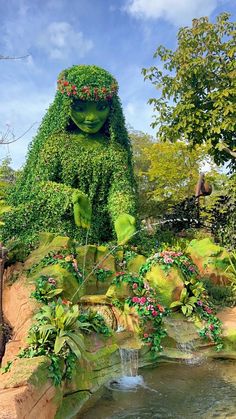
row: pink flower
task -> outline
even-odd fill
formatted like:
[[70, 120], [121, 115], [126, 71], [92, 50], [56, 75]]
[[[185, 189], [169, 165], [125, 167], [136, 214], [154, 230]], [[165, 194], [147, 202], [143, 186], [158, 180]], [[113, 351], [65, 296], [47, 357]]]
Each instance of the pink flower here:
[[150, 304], [147, 306], [147, 310], [152, 311], [154, 310], [154, 306]]
[[140, 301], [139, 297], [133, 297], [132, 300], [133, 303], [139, 303]]
[[144, 338], [148, 338], [149, 334], [148, 333], [144, 333], [143, 336]]
[[133, 284], [132, 288], [135, 289], [139, 288], [138, 287], [138, 284], [137, 283], [133, 283]]
[[207, 314], [212, 314], [212, 309], [208, 307], [204, 307], [204, 311], [205, 310]]
[[56, 280], [54, 278], [50, 277], [49, 279], [48, 277], [48, 283], [53, 284], [51, 285], [56, 285]]
[[209, 328], [212, 332], [215, 328], [214, 324], [210, 324]]
[[140, 304], [143, 305], [145, 304], [147, 300], [146, 297], [141, 297], [140, 300]]
[[154, 310], [152, 312], [152, 316], [156, 317], [157, 315], [158, 317], [158, 312]]

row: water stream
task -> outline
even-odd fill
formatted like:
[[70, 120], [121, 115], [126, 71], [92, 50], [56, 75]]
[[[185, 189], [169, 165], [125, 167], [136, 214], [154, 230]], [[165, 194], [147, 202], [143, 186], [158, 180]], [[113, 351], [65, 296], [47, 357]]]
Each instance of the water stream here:
[[89, 411], [82, 416], [78, 417], [82, 419], [191, 419], [236, 419], [236, 361], [211, 360], [199, 365], [191, 365], [179, 363], [163, 363], [154, 368], [145, 369], [141, 369], [144, 385], [139, 385], [132, 391], [120, 391], [107, 387], [104, 388], [103, 396]]
[[138, 375], [138, 350], [134, 349], [120, 348], [119, 353], [120, 351], [121, 365], [121, 376], [116, 378], [112, 380], [107, 384], [107, 388], [114, 391], [133, 391], [139, 386], [144, 385], [143, 377], [140, 375]]

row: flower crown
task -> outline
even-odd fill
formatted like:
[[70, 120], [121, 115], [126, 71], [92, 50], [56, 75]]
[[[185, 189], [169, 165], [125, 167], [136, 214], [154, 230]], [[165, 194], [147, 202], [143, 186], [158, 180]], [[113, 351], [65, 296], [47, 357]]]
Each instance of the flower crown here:
[[117, 93], [118, 89], [118, 85], [114, 83], [107, 87], [103, 86], [99, 87], [89, 86], [86, 85], [81, 87], [78, 87], [74, 84], [68, 81], [64, 78], [62, 78], [57, 81], [57, 88], [59, 92], [67, 96], [72, 97], [83, 100], [99, 101], [102, 100], [111, 100], [113, 96]]

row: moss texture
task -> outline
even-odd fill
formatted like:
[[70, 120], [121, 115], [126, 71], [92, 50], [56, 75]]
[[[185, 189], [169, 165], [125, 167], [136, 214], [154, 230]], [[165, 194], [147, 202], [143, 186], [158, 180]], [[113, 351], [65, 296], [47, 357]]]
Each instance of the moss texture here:
[[202, 276], [210, 279], [213, 283], [221, 285], [225, 285], [230, 282], [230, 275], [225, 271], [229, 265], [229, 253], [222, 247], [216, 244], [209, 238], [206, 238], [201, 240], [192, 240], [189, 245], [186, 251], [189, 253], [192, 259], [197, 266]]

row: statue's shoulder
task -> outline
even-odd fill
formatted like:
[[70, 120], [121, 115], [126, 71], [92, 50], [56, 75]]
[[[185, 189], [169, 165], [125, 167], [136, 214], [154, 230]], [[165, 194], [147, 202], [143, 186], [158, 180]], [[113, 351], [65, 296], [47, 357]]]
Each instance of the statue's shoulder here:
[[56, 132], [47, 137], [44, 143], [44, 147], [48, 149], [53, 148], [51, 149], [59, 148], [68, 141], [69, 141], [69, 134], [65, 132]]

